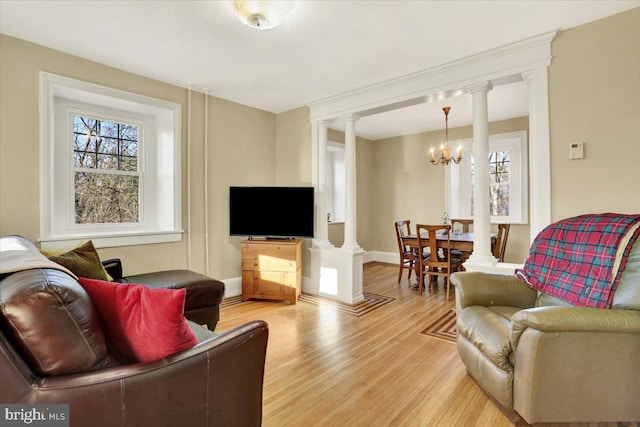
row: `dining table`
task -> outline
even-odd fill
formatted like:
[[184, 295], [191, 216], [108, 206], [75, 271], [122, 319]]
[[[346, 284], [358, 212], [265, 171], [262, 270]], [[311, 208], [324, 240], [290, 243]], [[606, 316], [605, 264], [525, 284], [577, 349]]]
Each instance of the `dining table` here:
[[[464, 253], [463, 260], [466, 260], [473, 250], [474, 238], [474, 232], [464, 232], [460, 233], [451, 233], [449, 249], [458, 250]], [[410, 234], [402, 237], [402, 243], [413, 248], [418, 248], [418, 238], [417, 234]], [[443, 233], [436, 233], [437, 247], [443, 249], [447, 247], [446, 243], [448, 240], [447, 235]], [[429, 237], [427, 232], [425, 232], [420, 235], [422, 241], [423, 247], [427, 247], [429, 244]], [[497, 233], [491, 233], [491, 246], [492, 252], [496, 241]], [[416, 276], [419, 277], [417, 286], [420, 287], [422, 280], [422, 275], [418, 275], [419, 267], [420, 266], [416, 265]]]
[[[456, 250], [467, 252], [473, 252], [474, 236], [474, 232], [464, 232], [462, 233], [452, 233], [450, 240], [450, 248]], [[402, 237], [403, 244], [413, 247], [418, 247], [418, 239], [417, 234], [410, 234]], [[441, 233], [436, 234], [437, 246], [444, 248], [447, 240], [447, 236]], [[427, 232], [421, 234], [421, 240], [423, 241], [423, 245], [426, 246], [429, 240]], [[491, 246], [494, 246], [497, 235], [496, 233], [491, 233]]]

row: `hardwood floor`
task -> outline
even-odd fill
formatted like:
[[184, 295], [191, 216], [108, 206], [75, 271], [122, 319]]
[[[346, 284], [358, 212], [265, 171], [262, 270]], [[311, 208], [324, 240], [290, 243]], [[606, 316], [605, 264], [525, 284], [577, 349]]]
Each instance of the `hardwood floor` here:
[[[262, 319], [268, 323], [270, 331], [265, 374], [263, 426], [511, 426], [510, 422], [467, 374], [458, 356], [455, 344], [419, 333], [455, 304], [453, 299], [447, 302], [443, 285], [421, 296], [410, 288], [405, 275], [401, 285], [397, 284], [397, 266], [379, 263], [368, 263], [364, 269], [364, 291], [393, 297], [397, 299], [361, 317], [342, 313], [333, 305], [320, 306], [299, 302], [295, 305], [274, 301], [252, 301], [223, 308], [216, 332], [220, 333], [252, 319]], [[616, 423], [573, 423], [569, 424], [538, 424], [542, 426], [616, 426]]]

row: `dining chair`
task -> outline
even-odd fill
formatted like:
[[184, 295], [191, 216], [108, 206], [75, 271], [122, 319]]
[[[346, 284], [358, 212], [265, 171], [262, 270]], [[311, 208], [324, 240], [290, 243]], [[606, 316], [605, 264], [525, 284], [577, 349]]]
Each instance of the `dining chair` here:
[[463, 233], [467, 233], [470, 232], [470, 228], [473, 224], [474, 220], [472, 219], [451, 219], [451, 223], [453, 230], [457, 229], [456, 224], [460, 224]]
[[[462, 233], [467, 233], [471, 231], [471, 227], [473, 224], [473, 219], [451, 219], [452, 231], [456, 230], [461, 229]], [[471, 254], [471, 252], [453, 249], [451, 252], [453, 258], [460, 261], [461, 263], [467, 260]]]
[[411, 234], [411, 227], [410, 220], [401, 220], [395, 222], [395, 228], [400, 258], [400, 267], [398, 279], [398, 283], [400, 284], [404, 268], [408, 268], [408, 280], [410, 279], [412, 271], [416, 268], [417, 255], [415, 249], [409, 246], [404, 244], [402, 238]]
[[500, 262], [504, 262], [504, 258], [506, 247], [510, 226], [510, 224], [504, 223], [498, 225], [498, 231], [495, 243], [493, 250], [493, 254], [496, 259]]
[[[417, 224], [416, 229], [418, 243], [419, 281], [419, 291], [421, 296], [425, 285], [425, 275], [427, 279], [430, 290], [432, 286], [432, 279], [441, 276], [443, 277], [447, 288], [446, 295], [447, 300], [449, 299], [450, 277], [452, 271], [459, 271], [461, 264], [459, 260], [452, 259], [451, 252], [451, 225], [429, 225]], [[447, 233], [438, 241], [437, 236], [438, 232]], [[424, 231], [428, 237], [428, 242], [425, 241], [423, 233]], [[424, 252], [425, 246], [429, 248], [429, 255]], [[439, 252], [438, 249], [444, 249]]]

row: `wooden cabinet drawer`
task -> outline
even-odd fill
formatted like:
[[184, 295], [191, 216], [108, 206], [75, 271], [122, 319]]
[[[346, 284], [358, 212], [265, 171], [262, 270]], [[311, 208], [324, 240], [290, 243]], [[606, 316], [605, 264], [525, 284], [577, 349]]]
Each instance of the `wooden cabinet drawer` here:
[[268, 256], [259, 255], [259, 256], [250, 259], [242, 258], [242, 269], [275, 271], [297, 271], [297, 263], [291, 260], [281, 259]]
[[296, 271], [301, 262], [301, 253], [298, 244], [291, 244], [287, 242], [279, 243], [251, 242], [242, 244], [242, 269], [247, 269], [277, 271]]

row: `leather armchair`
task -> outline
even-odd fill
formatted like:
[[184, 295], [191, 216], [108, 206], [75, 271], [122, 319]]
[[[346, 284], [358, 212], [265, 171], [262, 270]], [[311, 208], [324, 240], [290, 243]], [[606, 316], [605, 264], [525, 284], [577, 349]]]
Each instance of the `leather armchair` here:
[[515, 276], [496, 275], [477, 272], [465, 272], [452, 275], [452, 282], [456, 287], [457, 326], [458, 330], [457, 344], [460, 356], [468, 372], [514, 421], [519, 414], [527, 423], [555, 422], [640, 421], [640, 311], [631, 309], [606, 309], [577, 307], [566, 305], [540, 306], [539, 295]]
[[[267, 323], [260, 321], [253, 321], [219, 335], [194, 323], [188, 322], [198, 341], [195, 346], [155, 361], [120, 365], [103, 333], [104, 329], [88, 294], [76, 280], [61, 267], [43, 257], [32, 244], [22, 238], [14, 238], [12, 244], [0, 251], [2, 258], [0, 277], [0, 402], [7, 404], [69, 404], [71, 426], [220, 426], [260, 426], [262, 417], [263, 378], [268, 332]], [[19, 264], [25, 268], [7, 268]]]
[[262, 418], [262, 398], [264, 363], [268, 331], [265, 322], [253, 321], [218, 336], [212, 336], [190, 349], [167, 358], [152, 362], [112, 367], [88, 372], [57, 376], [41, 377], [35, 374], [16, 352], [4, 333], [0, 331], [0, 401], [4, 403], [69, 403], [71, 425], [103, 427], [124, 426], [259, 426]]

